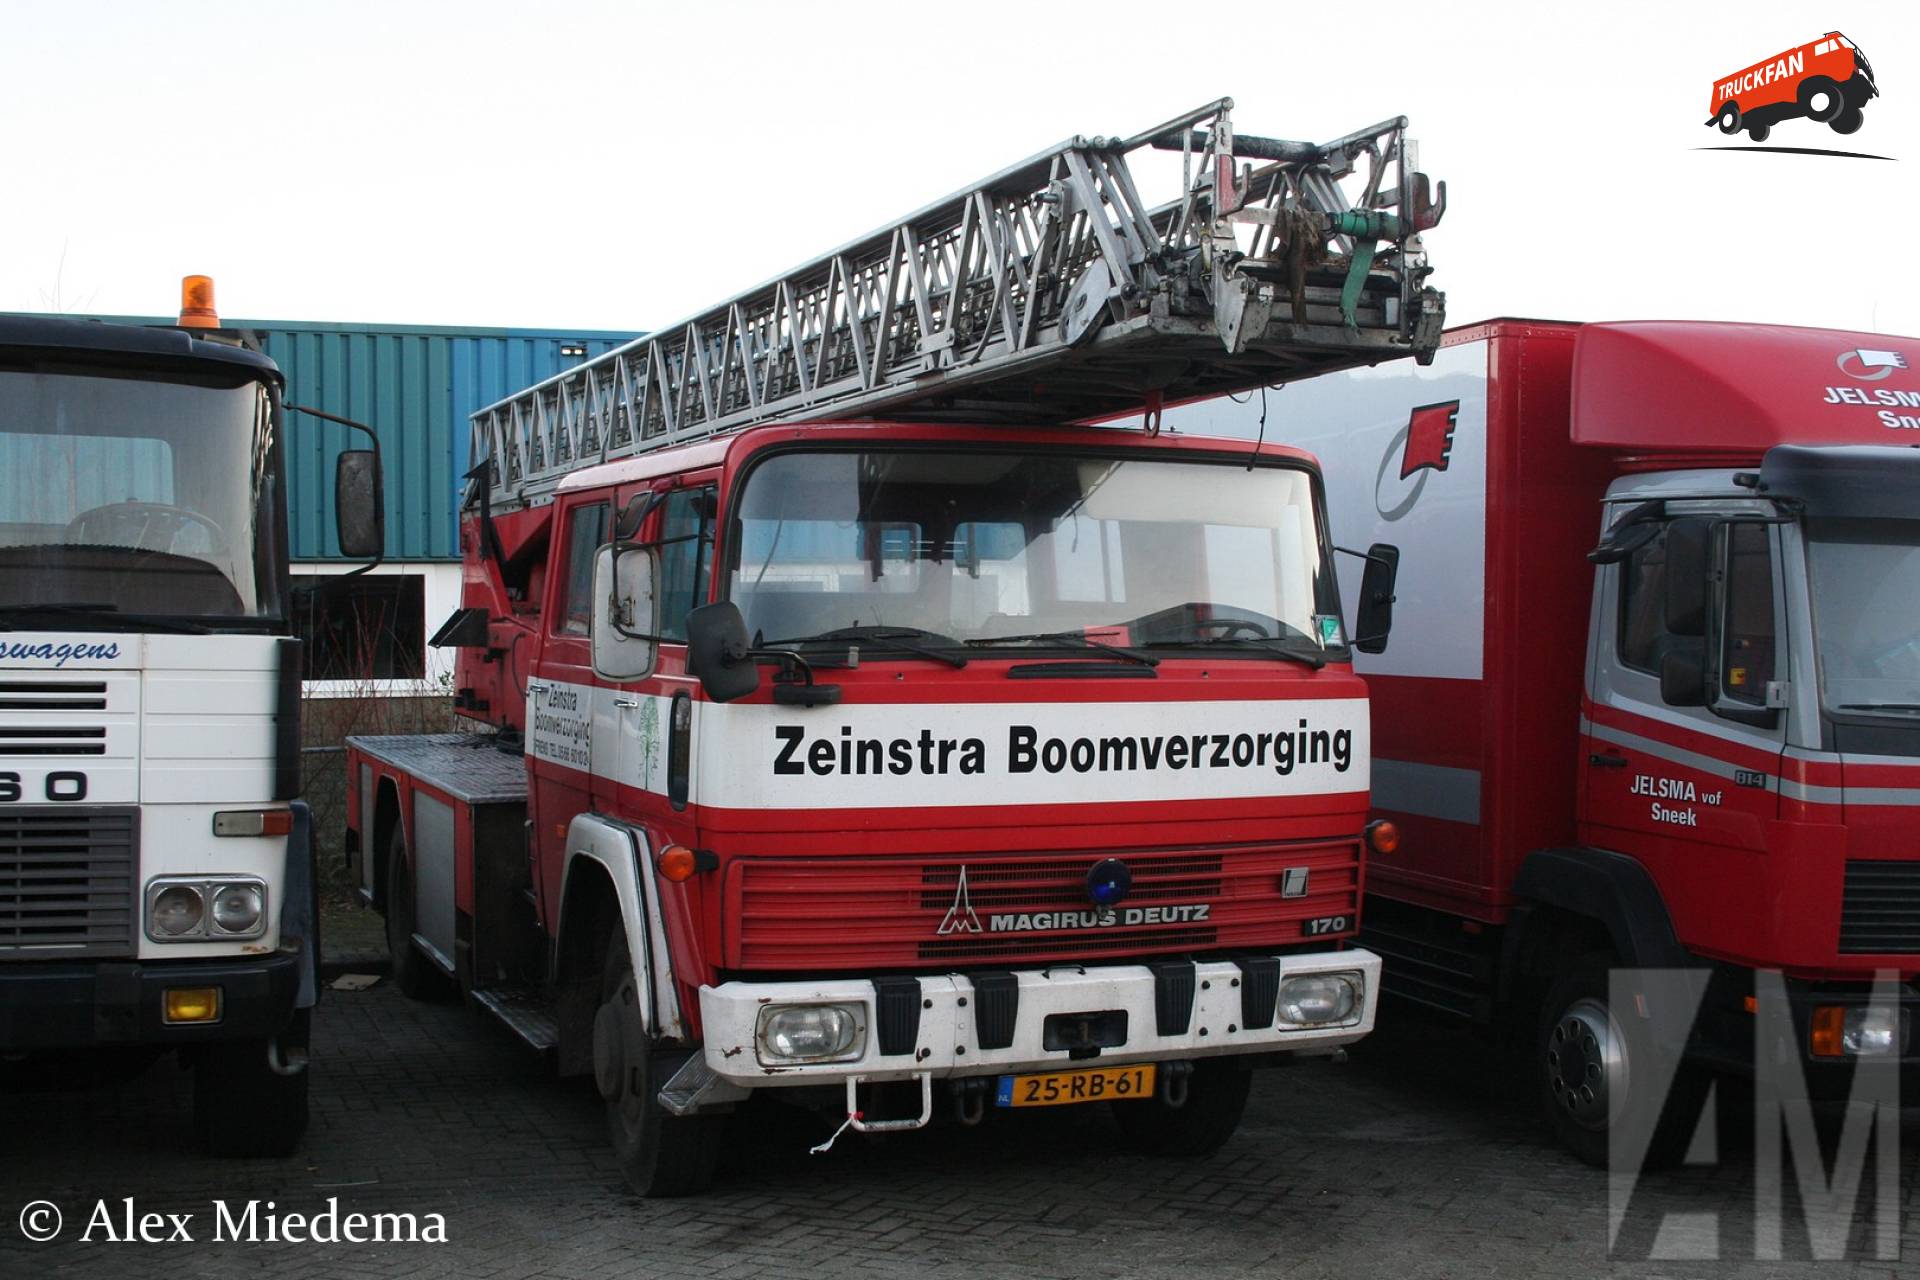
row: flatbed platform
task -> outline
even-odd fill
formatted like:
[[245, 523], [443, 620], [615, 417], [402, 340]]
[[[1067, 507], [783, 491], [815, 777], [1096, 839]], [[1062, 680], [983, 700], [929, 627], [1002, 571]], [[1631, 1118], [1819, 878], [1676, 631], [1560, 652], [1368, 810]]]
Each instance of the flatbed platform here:
[[502, 747], [496, 735], [479, 733], [431, 734], [351, 736], [345, 740], [348, 747], [405, 772], [465, 804], [476, 805], [522, 802], [527, 799], [527, 783], [523, 753]]

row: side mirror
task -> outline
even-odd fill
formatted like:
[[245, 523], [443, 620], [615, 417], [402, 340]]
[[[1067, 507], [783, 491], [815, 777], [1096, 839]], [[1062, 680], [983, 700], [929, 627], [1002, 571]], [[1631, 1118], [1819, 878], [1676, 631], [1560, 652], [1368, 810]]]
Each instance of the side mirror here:
[[1368, 548], [1355, 618], [1353, 647], [1362, 653], [1379, 654], [1386, 649], [1393, 619], [1393, 609], [1400, 551], [1394, 544], [1375, 543]]
[[384, 509], [382, 475], [378, 453], [372, 450], [350, 450], [341, 452], [337, 459], [335, 483], [337, 535], [341, 553], [353, 559], [379, 559], [384, 553]]
[[1707, 703], [1704, 646], [1683, 645], [1667, 652], [1662, 658], [1660, 666], [1660, 688], [1663, 702], [1672, 706], [1702, 706]]
[[1709, 563], [1712, 523], [1706, 519], [1691, 517], [1673, 520], [1668, 527], [1665, 548], [1665, 620], [1667, 632], [1679, 636], [1699, 637], [1705, 635], [1706, 627]]
[[737, 605], [728, 600], [694, 608], [687, 616], [688, 671], [699, 679], [708, 697], [715, 702], [725, 703], [753, 693], [759, 687], [759, 670], [749, 651], [749, 642], [743, 617]]
[[617, 543], [601, 547], [595, 555], [593, 576], [592, 659], [596, 674], [621, 682], [640, 679], [652, 672], [656, 653], [654, 570], [655, 560], [652, 551]]

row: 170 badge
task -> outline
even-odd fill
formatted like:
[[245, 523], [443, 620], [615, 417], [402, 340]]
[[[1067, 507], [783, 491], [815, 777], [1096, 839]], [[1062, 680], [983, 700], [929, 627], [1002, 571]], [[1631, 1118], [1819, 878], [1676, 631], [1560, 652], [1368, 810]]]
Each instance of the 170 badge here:
[[1303, 936], [1320, 936], [1345, 932], [1352, 927], [1350, 916], [1345, 914], [1319, 917], [1304, 920], [1302, 930]]

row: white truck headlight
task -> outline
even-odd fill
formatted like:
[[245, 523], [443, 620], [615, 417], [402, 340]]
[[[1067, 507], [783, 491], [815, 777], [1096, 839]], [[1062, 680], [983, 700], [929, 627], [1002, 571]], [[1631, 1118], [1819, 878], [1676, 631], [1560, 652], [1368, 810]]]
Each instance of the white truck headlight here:
[[1303, 975], [1287, 978], [1281, 983], [1278, 999], [1278, 1013], [1281, 1021], [1298, 1026], [1338, 1024], [1354, 1018], [1359, 1003], [1364, 980], [1357, 972]]
[[770, 1006], [761, 1011], [756, 1037], [757, 1055], [763, 1065], [793, 1064], [838, 1061], [858, 1057], [861, 1049], [862, 1029], [858, 1006], [823, 1004]]
[[149, 936], [158, 941], [181, 939], [204, 933], [205, 902], [199, 888], [195, 885], [174, 883], [150, 889], [147, 915]]
[[231, 876], [221, 878], [181, 877], [158, 877], [148, 882], [145, 892], [146, 937], [156, 942], [217, 941], [243, 940], [258, 937], [266, 933], [267, 887], [259, 878]]
[[256, 882], [230, 882], [214, 886], [212, 901], [212, 918], [216, 934], [235, 935], [248, 935], [257, 931], [264, 914], [264, 888]]

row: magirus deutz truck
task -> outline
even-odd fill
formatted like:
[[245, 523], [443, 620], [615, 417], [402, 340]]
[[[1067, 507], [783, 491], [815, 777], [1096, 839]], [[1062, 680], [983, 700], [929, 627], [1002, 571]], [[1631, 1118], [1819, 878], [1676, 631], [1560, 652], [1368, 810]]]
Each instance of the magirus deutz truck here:
[[[350, 739], [349, 859], [365, 895], [384, 911], [397, 981], [412, 992], [450, 983], [600, 1090], [624, 1175], [644, 1195], [687, 1194], [711, 1180], [728, 1111], [762, 1092], [822, 1106], [822, 1151], [841, 1130], [918, 1129], [938, 1115], [973, 1124], [999, 1109], [1108, 1101], [1124, 1134], [1151, 1152], [1212, 1151], [1239, 1123], [1253, 1065], [1339, 1050], [1372, 1026], [1379, 962], [1355, 946], [1368, 797], [1369, 717], [1352, 650], [1385, 642], [1393, 548], [1363, 551], [1366, 605], [1343, 618], [1318, 467], [1299, 450], [1159, 432], [1164, 402], [1432, 352], [1442, 312], [1419, 239], [1442, 215], [1398, 118], [1322, 145], [1234, 134], [1225, 100], [1130, 138], [1074, 138], [777, 279], [480, 412], [463, 527], [464, 605], [436, 638], [458, 649], [456, 704], [484, 733]], [[1159, 206], [1139, 194], [1154, 174], [1173, 181]]]
[[[1920, 941], [1920, 345], [1914, 338], [1757, 324], [1664, 322], [1578, 324], [1498, 320], [1450, 332], [1430, 367], [1395, 366], [1295, 384], [1277, 401], [1268, 433], [1321, 454], [1336, 538], [1388, 538], [1403, 547], [1395, 645], [1357, 660], [1375, 702], [1373, 808], [1399, 828], [1398, 849], [1369, 863], [1364, 944], [1384, 957], [1387, 993], [1514, 1031], [1556, 1134], [1584, 1159], [1605, 1162], [1614, 1126], [1629, 1116], [1655, 1162], [1683, 1156], [1714, 1076], [1777, 1068], [1815, 1099], [1845, 1095], [1858, 1062], [1898, 1062], [1912, 1084]], [[1247, 408], [1216, 403], [1189, 411], [1185, 427], [1251, 429]], [[1789, 1029], [1762, 1038], [1766, 974], [1780, 974]], [[1632, 1004], [1615, 1008], [1609, 971], [1685, 973], [1686, 983], [1631, 977]], [[1648, 1065], [1671, 1052], [1681, 1063], [1670, 1089]], [[1895, 1000], [1872, 1001], [1875, 976], [1886, 975]]]
[[[209, 279], [187, 277], [178, 329], [0, 315], [0, 1057], [178, 1051], [195, 1065], [194, 1120], [205, 1147], [220, 1154], [287, 1154], [307, 1124], [309, 1016], [318, 998], [314, 844], [300, 790], [300, 654], [290, 626], [282, 377], [270, 359], [219, 337]], [[342, 552], [377, 557], [381, 539], [377, 452], [342, 452], [337, 474]]]

